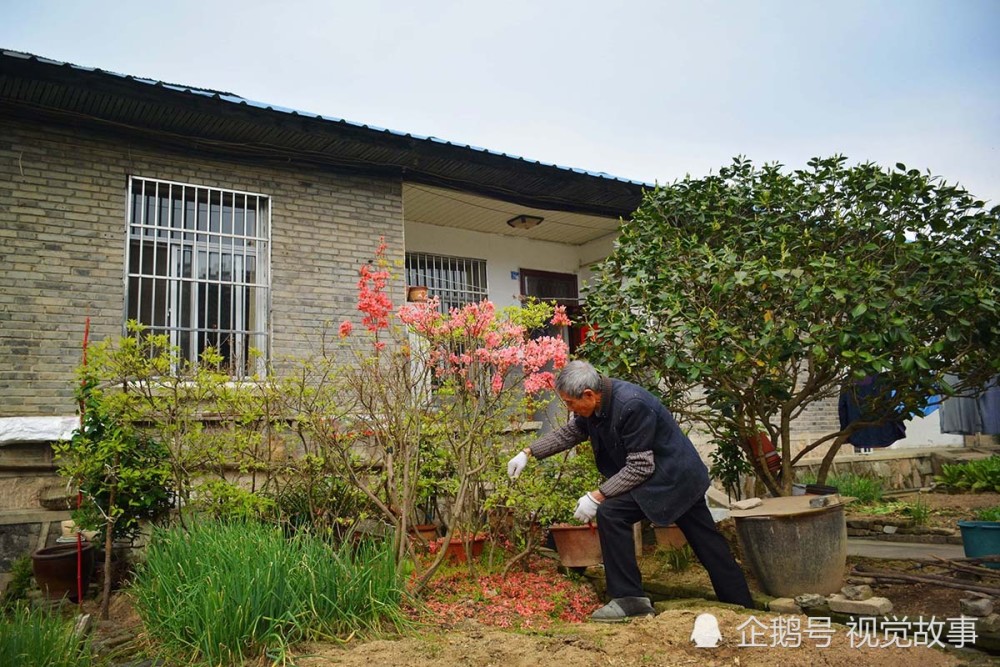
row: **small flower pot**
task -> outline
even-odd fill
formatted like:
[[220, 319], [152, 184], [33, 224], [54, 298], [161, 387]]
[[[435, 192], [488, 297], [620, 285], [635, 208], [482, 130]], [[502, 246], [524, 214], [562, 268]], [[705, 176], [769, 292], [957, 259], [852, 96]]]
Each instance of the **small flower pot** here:
[[411, 286], [407, 288], [407, 301], [412, 302], [423, 302], [427, 301], [428, 289], [426, 286]]
[[598, 532], [595, 524], [582, 525], [556, 524], [549, 529], [554, 541], [561, 564], [566, 567], [584, 567], [602, 563], [603, 559]]
[[[446, 548], [446, 557], [450, 562], [457, 563], [465, 563], [467, 559], [464, 541], [461, 537], [453, 537], [446, 546], [444, 544], [445, 538], [441, 538], [435, 541], [437, 548], [435, 551], [443, 546]], [[478, 558], [482, 553], [485, 542], [485, 536], [477, 536], [471, 540], [471, 549], [473, 559]]]

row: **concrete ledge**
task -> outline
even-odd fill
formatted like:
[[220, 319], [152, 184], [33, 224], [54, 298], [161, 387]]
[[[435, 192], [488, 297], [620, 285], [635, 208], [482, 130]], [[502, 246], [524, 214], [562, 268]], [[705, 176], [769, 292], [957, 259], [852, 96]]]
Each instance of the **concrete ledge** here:
[[35, 523], [42, 523], [69, 520], [71, 517], [71, 511], [67, 510], [14, 510], [0, 511], [0, 525], [28, 524]]

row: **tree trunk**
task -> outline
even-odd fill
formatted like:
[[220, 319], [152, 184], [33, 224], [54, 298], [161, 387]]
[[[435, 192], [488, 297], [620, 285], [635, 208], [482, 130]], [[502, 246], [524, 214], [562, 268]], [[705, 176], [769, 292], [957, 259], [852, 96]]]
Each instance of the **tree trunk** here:
[[116, 485], [111, 485], [109, 489], [108, 520], [106, 529], [105, 544], [105, 553], [103, 591], [100, 608], [100, 618], [103, 620], [109, 620], [109, 611], [112, 575], [112, 560], [114, 537], [114, 528], [116, 520], [114, 511], [115, 505]]

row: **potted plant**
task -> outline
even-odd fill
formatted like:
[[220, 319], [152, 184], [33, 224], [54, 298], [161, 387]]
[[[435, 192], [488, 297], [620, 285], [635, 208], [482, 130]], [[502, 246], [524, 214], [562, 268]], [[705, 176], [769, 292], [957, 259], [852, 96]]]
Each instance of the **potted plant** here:
[[523, 503], [527, 507], [534, 507], [534, 517], [540, 525], [547, 526], [562, 564], [568, 567], [580, 567], [602, 563], [599, 538], [594, 523], [580, 525], [573, 516], [578, 499], [587, 492], [597, 488], [601, 478], [594, 461], [592, 448], [588, 445], [582, 445], [563, 454], [541, 461], [525, 482]]

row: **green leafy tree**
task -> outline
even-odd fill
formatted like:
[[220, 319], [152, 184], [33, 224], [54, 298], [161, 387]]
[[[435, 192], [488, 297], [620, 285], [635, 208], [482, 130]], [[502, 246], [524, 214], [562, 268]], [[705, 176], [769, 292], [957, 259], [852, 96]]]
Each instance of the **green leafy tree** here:
[[[731, 432], [761, 479], [773, 494], [790, 494], [794, 461], [828, 444], [818, 478], [824, 481], [836, 452], [855, 430], [913, 414], [934, 395], [977, 386], [1000, 369], [1000, 335], [997, 237], [1000, 206], [990, 210], [961, 188], [898, 163], [893, 171], [869, 163], [848, 167], [844, 157], [811, 160], [806, 169], [787, 172], [777, 163], [758, 167], [739, 157], [716, 175], [679, 181], [649, 191], [630, 223], [623, 225], [614, 253], [601, 265], [587, 298], [589, 318], [598, 327], [585, 353], [607, 370], [657, 388], [673, 410], [719, 437]], [[794, 454], [791, 449], [791, 425], [809, 406], [835, 398], [857, 380], [879, 374], [882, 390], [864, 404], [866, 420], [818, 438]], [[764, 430], [782, 453], [781, 471], [772, 476], [761, 456], [753, 454], [748, 441]], [[952, 387], [943, 378], [949, 372], [963, 379], [963, 386]]]
[[139, 535], [141, 520], [155, 520], [168, 512], [171, 506], [169, 490], [170, 475], [169, 450], [160, 442], [138, 430], [127, 413], [121, 410], [122, 403], [111, 398], [118, 387], [101, 386], [101, 377], [114, 356], [111, 346], [106, 341], [92, 348], [91, 363], [82, 365], [78, 370], [80, 381], [77, 391], [81, 414], [81, 424], [68, 441], [54, 444], [53, 449], [61, 474], [71, 479], [86, 500], [74, 514], [74, 520], [81, 528], [96, 530], [105, 543], [105, 576], [100, 613], [103, 620], [108, 618], [112, 570], [111, 565], [114, 540], [132, 540]]

